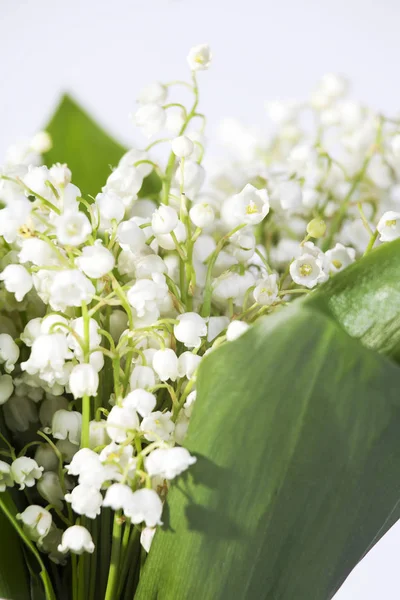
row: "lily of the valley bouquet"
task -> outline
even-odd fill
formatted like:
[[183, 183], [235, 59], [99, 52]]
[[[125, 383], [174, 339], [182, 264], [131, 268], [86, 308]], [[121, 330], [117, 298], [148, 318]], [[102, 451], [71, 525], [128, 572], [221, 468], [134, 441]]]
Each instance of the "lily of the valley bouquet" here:
[[199, 106], [198, 74], [211, 65], [211, 49], [201, 44], [188, 53], [192, 80], [153, 84], [141, 90], [133, 120], [151, 142], [127, 151], [107, 136], [67, 97], [46, 131], [10, 149], [0, 173], [0, 524], [0, 596], [14, 600], [233, 599], [325, 600], [331, 597], [355, 564], [396, 519], [400, 495], [399, 330], [400, 238], [400, 120], [390, 119], [348, 98], [347, 82], [339, 76], [326, 75], [306, 102], [280, 101], [266, 105], [275, 128], [264, 134], [227, 119], [220, 128], [227, 156], [204, 165], [206, 119]]

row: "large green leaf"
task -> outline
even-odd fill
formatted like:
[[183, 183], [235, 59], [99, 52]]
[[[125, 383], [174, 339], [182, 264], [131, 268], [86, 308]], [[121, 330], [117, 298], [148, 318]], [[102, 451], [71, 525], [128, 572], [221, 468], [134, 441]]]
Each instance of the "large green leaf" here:
[[119, 160], [126, 150], [122, 145], [112, 139], [67, 93], [62, 98], [58, 107], [46, 129], [51, 135], [53, 142], [53, 147], [45, 156], [46, 164], [50, 165], [56, 162], [67, 163], [73, 174], [73, 182], [82, 189], [82, 193], [95, 195], [100, 191], [113, 167], [117, 164]]
[[157, 534], [136, 597], [140, 600], [184, 600], [258, 599], [279, 600], [328, 600], [368, 549], [385, 531], [400, 497], [398, 466], [400, 462], [400, 369], [386, 358], [366, 348], [358, 341], [351, 338], [327, 315], [299, 303], [293, 307], [263, 320], [238, 340], [219, 349], [206, 358], [200, 369], [197, 401], [186, 444], [199, 460], [184, 480], [178, 480], [169, 493], [164, 530]]
[[382, 245], [337, 275], [333, 277], [315, 293], [305, 300], [305, 303], [320, 309], [333, 316], [338, 323], [353, 337], [360, 339], [364, 345], [391, 356], [396, 360], [400, 360], [400, 239], [391, 243]]
[[[57, 162], [67, 163], [72, 172], [73, 181], [81, 190], [83, 194], [96, 195], [104, 184], [113, 167], [115, 167], [126, 150], [122, 145], [110, 137], [78, 104], [73, 98], [66, 94], [62, 98], [59, 105], [46, 129], [51, 135], [53, 142], [53, 147], [45, 156], [45, 163], [49, 166]], [[161, 182], [159, 176], [153, 171], [144, 181], [142, 189], [139, 193], [140, 197], [158, 193], [161, 188]]]

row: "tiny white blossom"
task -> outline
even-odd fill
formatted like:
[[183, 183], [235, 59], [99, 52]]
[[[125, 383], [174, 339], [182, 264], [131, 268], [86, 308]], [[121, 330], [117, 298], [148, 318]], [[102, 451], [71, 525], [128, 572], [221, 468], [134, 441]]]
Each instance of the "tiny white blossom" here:
[[58, 260], [54, 249], [51, 245], [40, 239], [36, 238], [27, 238], [22, 241], [21, 245], [21, 249], [18, 256], [21, 263], [30, 262], [37, 266], [50, 266], [56, 264]]
[[138, 252], [143, 249], [146, 243], [146, 235], [144, 232], [134, 220], [130, 220], [128, 221], [124, 221], [119, 224], [117, 230], [117, 239], [119, 243], [122, 247], [128, 246], [132, 252]]
[[324, 279], [325, 274], [323, 268], [322, 260], [310, 254], [304, 254], [293, 261], [290, 266], [290, 274], [294, 282], [299, 285], [303, 285], [310, 289], [314, 287]]
[[242, 223], [255, 225], [261, 222], [269, 212], [269, 199], [267, 191], [265, 189], [261, 190], [256, 189], [253, 185], [247, 184], [240, 193], [234, 196], [232, 200], [233, 206], [233, 215], [238, 220], [238, 224]]
[[138, 317], [144, 317], [148, 315], [154, 320], [157, 320], [160, 314], [160, 307], [165, 298], [166, 294], [168, 294], [168, 287], [166, 284], [166, 280], [164, 275], [157, 273], [153, 273], [152, 280], [148, 279], [143, 279], [139, 280], [128, 290], [127, 295], [128, 300], [131, 306], [136, 310]]
[[72, 174], [70, 170], [66, 164], [56, 163], [50, 168], [50, 174], [52, 179], [58, 186], [63, 187], [67, 186], [71, 181]]
[[141, 417], [145, 417], [149, 415], [154, 409], [156, 405], [156, 399], [155, 395], [151, 393], [144, 389], [135, 389], [128, 394], [124, 399], [122, 403], [123, 407], [133, 408]]
[[268, 306], [274, 303], [278, 297], [278, 293], [277, 274], [272, 274], [256, 282], [256, 286], [253, 292], [254, 300], [259, 304], [264, 306]]
[[95, 244], [91, 246], [85, 246], [82, 251], [82, 255], [76, 259], [75, 263], [79, 268], [82, 271], [90, 278], [96, 279], [102, 277], [113, 270], [115, 263], [114, 255], [106, 248], [102, 244], [101, 240], [96, 240]]
[[166, 100], [167, 96], [168, 88], [162, 84], [158, 82], [153, 83], [148, 85], [141, 89], [137, 98], [137, 102], [141, 104], [163, 104]]
[[40, 154], [44, 154], [50, 150], [52, 146], [52, 139], [49, 133], [45, 131], [40, 131], [34, 135], [30, 142], [30, 146], [32, 150]]
[[6, 373], [11, 373], [14, 369], [14, 365], [18, 360], [20, 352], [17, 345], [9, 334], [5, 333], [0, 333], [0, 364], [3, 364], [5, 369]]
[[90, 533], [84, 526], [74, 525], [65, 530], [63, 534], [61, 543], [58, 547], [58, 551], [62, 553], [71, 552], [80, 555], [84, 553], [84, 552], [93, 553], [95, 547]]
[[125, 211], [125, 206], [120, 196], [112, 190], [108, 189], [106, 191], [97, 195], [95, 201], [95, 206], [98, 210], [100, 218], [100, 230], [107, 231], [111, 229], [113, 221], [120, 223], [124, 217]]
[[18, 520], [22, 521], [24, 527], [24, 531], [28, 534], [29, 538], [37, 542], [39, 540], [45, 537], [49, 533], [52, 522], [52, 517], [49, 511], [37, 505], [30, 505], [21, 513], [16, 515]]
[[134, 116], [134, 120], [137, 126], [142, 129], [144, 133], [147, 137], [151, 137], [164, 128], [166, 121], [166, 112], [162, 107], [154, 103], [149, 103], [141, 106], [136, 112]]
[[71, 392], [75, 399], [85, 396], [96, 396], [99, 383], [99, 376], [95, 368], [89, 364], [79, 364], [74, 366], [70, 374], [69, 381], [69, 387]]
[[198, 347], [201, 343], [201, 338], [207, 335], [207, 324], [203, 317], [196, 313], [192, 312], [188, 312], [177, 316], [179, 323], [174, 325], [174, 335], [177, 340], [182, 342], [187, 348], [193, 348]]
[[149, 441], [159, 441], [157, 440], [170, 441], [174, 429], [174, 424], [171, 420], [172, 414], [169, 410], [163, 413], [160, 411], [156, 411], [149, 414], [147, 417], [143, 418], [140, 428], [144, 433], [144, 437]]
[[202, 228], [209, 227], [213, 223], [215, 218], [215, 214], [213, 208], [206, 202], [196, 204], [190, 209], [189, 214], [191, 220], [196, 227]]
[[124, 443], [126, 440], [133, 431], [139, 429], [139, 422], [137, 414], [135, 410], [131, 408], [125, 407], [114, 406], [111, 410], [107, 418], [107, 432], [110, 439], [118, 443]]
[[355, 250], [352, 248], [346, 247], [338, 242], [333, 249], [327, 251], [325, 255], [329, 261], [330, 265], [330, 270], [335, 273], [339, 272], [355, 261]]
[[17, 301], [21, 302], [27, 293], [31, 290], [33, 285], [31, 276], [27, 270], [22, 265], [10, 264], [0, 274], [0, 281], [4, 281], [5, 287], [9, 292], [14, 293]]
[[178, 375], [178, 359], [176, 354], [173, 350], [169, 348], [165, 348], [157, 351], [154, 355], [152, 365], [154, 370], [157, 374], [161, 381], [166, 381], [169, 379], [175, 381]]
[[42, 477], [43, 468], [38, 466], [35, 460], [24, 456], [14, 460], [11, 466], [11, 475], [14, 481], [20, 486], [20, 490], [22, 490], [26, 487], [33, 487], [38, 479]]
[[131, 520], [134, 525], [145, 521], [146, 527], [154, 527], [157, 525], [162, 525], [161, 517], [163, 505], [158, 495], [154, 490], [143, 488], [133, 492], [130, 504], [126, 507], [124, 512]]
[[178, 373], [179, 377], [185, 377], [188, 379], [192, 379], [201, 361], [201, 356], [196, 355], [189, 351], [186, 351], [181, 354], [178, 359]]
[[68, 439], [72, 444], [79, 445], [80, 441], [82, 420], [82, 416], [80, 412], [61, 409], [56, 411], [53, 416], [51, 426], [53, 437], [60, 440]]
[[169, 233], [175, 229], [178, 224], [178, 215], [175, 209], [167, 205], [161, 204], [157, 210], [153, 213], [151, 225], [153, 231], [155, 235], [165, 234]]
[[171, 143], [173, 153], [179, 158], [188, 158], [193, 152], [194, 148], [194, 144], [192, 140], [185, 135], [181, 135], [183, 136], [176, 137]]
[[112, 508], [115, 512], [116, 511], [121, 509], [125, 511], [131, 505], [132, 501], [133, 493], [130, 487], [127, 485], [119, 483], [113, 483], [107, 490], [103, 502], [103, 506]]
[[61, 271], [57, 271], [50, 285], [49, 293], [50, 297], [49, 301], [51, 306], [55, 310], [64, 310], [70, 306], [80, 307], [83, 301], [89, 305], [95, 293], [95, 289], [91, 281], [85, 277], [78, 269], [69, 269]]
[[102, 495], [96, 487], [83, 484], [80, 484], [74, 488], [71, 493], [65, 494], [65, 500], [70, 504], [75, 513], [86, 516], [91, 519], [94, 519], [100, 514], [103, 501]]
[[9, 464], [2, 460], [0, 460], [0, 493], [5, 491], [7, 487], [11, 487], [15, 484], [14, 483], [11, 473], [11, 468]]
[[400, 212], [388, 211], [382, 215], [377, 225], [377, 229], [380, 235], [380, 241], [385, 242], [392, 241], [400, 237]]
[[151, 367], [147, 366], [137, 365], [133, 370], [130, 377], [130, 386], [132, 390], [140, 388], [141, 389], [151, 388], [155, 386], [156, 382], [155, 373]]
[[187, 57], [187, 59], [189, 66], [192, 71], [205, 70], [209, 68], [212, 58], [212, 54], [210, 48], [208, 44], [202, 44], [192, 47]]
[[196, 457], [190, 455], [190, 453], [185, 448], [177, 447], [172, 448], [162, 449], [157, 449], [150, 453], [145, 459], [145, 467], [147, 472], [151, 477], [159, 475], [169, 480], [173, 479], [182, 473], [197, 461]]
[[84, 213], [76, 211], [66, 211], [56, 219], [55, 223], [56, 227], [56, 235], [59, 242], [64, 245], [71, 246], [78, 246], [84, 243], [91, 234], [92, 230], [89, 220]]

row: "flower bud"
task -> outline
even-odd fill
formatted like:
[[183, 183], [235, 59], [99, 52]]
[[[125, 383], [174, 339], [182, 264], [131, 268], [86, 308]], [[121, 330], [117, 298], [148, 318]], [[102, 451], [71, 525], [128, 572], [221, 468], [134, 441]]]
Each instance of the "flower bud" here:
[[18, 347], [10, 335], [5, 333], [0, 333], [0, 364], [4, 364], [4, 368], [7, 373], [14, 371], [14, 366], [17, 361], [19, 357], [20, 352]]
[[74, 210], [65, 212], [57, 218], [55, 222], [56, 228], [56, 235], [59, 242], [61, 244], [69, 246], [78, 246], [84, 243], [92, 232], [91, 224], [85, 214]]
[[52, 139], [49, 133], [45, 131], [41, 131], [36, 133], [30, 142], [30, 146], [33, 151], [39, 153], [37, 154], [42, 154], [48, 152], [52, 147]]
[[2, 460], [0, 460], [0, 492], [4, 492], [6, 489], [6, 487], [11, 487], [15, 484], [14, 483], [11, 473], [11, 468], [9, 464]]
[[5, 287], [8, 292], [14, 293], [17, 301], [21, 302], [27, 293], [31, 290], [33, 285], [31, 276], [27, 270], [22, 265], [14, 264], [9, 264], [0, 275], [0, 280], [4, 281]]
[[203, 228], [210, 226], [214, 222], [215, 216], [213, 208], [209, 204], [205, 203], [196, 204], [190, 209], [189, 214], [191, 220], [196, 227]]
[[3, 375], [0, 375], [0, 405], [4, 404], [11, 396], [13, 392], [14, 388], [13, 381], [11, 376], [7, 374]]
[[159, 208], [153, 213], [152, 220], [152, 229], [155, 235], [165, 234], [169, 233], [175, 229], [178, 224], [178, 215], [175, 209], [167, 205], [161, 204]]
[[319, 218], [313, 218], [307, 225], [307, 226], [306, 230], [309, 235], [314, 238], [320, 238], [324, 236], [326, 231], [326, 225], [325, 221]]
[[44, 473], [37, 486], [38, 491], [43, 498], [49, 503], [55, 506], [57, 509], [62, 510], [63, 508], [64, 493], [61, 487], [59, 476], [55, 472], [49, 471]]
[[111, 440], [112, 440], [118, 443], [123, 443], [133, 431], [139, 429], [139, 420], [136, 411], [130, 408], [125, 408], [117, 406], [114, 406], [109, 413], [107, 420], [107, 432]]
[[115, 265], [115, 259], [112, 253], [106, 248], [102, 244], [101, 240], [97, 240], [93, 246], [86, 246], [83, 248], [82, 255], [76, 259], [76, 265], [90, 278], [96, 279], [102, 277], [108, 273], [111, 272]]
[[175, 155], [180, 158], [188, 158], [192, 153], [194, 149], [194, 145], [193, 141], [186, 136], [183, 135], [176, 138], [171, 142], [172, 150]]
[[148, 416], [154, 409], [156, 405], [156, 399], [155, 395], [149, 392], [144, 389], [135, 389], [126, 396], [122, 403], [124, 407], [132, 408], [142, 417]]
[[207, 336], [207, 325], [204, 319], [196, 313], [191, 312], [181, 314], [176, 319], [180, 322], [174, 325], [174, 334], [176, 339], [184, 344], [188, 348], [193, 348], [198, 347], [201, 343], [201, 337]]

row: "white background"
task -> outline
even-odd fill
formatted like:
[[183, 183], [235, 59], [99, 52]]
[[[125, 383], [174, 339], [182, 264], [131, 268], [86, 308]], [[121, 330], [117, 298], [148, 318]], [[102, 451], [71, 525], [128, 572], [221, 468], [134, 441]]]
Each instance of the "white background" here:
[[[192, 45], [209, 41], [214, 54], [212, 68], [199, 76], [201, 91], [201, 107], [209, 119], [208, 137], [212, 138], [216, 124], [224, 116], [238, 117], [250, 125], [264, 122], [264, 100], [280, 97], [305, 97], [321, 74], [330, 71], [343, 73], [353, 80], [354, 95], [380, 109], [396, 113], [400, 108], [400, 1], [393, 0], [218, 0], [0, 0], [0, 158], [11, 143], [33, 133], [45, 123], [62, 90], [70, 91], [111, 131], [127, 143], [133, 142], [134, 134], [127, 115], [133, 109], [137, 92], [142, 85], [158, 79], [165, 81], [187, 77], [186, 53]], [[398, 600], [400, 596], [400, 528], [398, 524], [370, 553], [348, 579], [334, 600]]]

